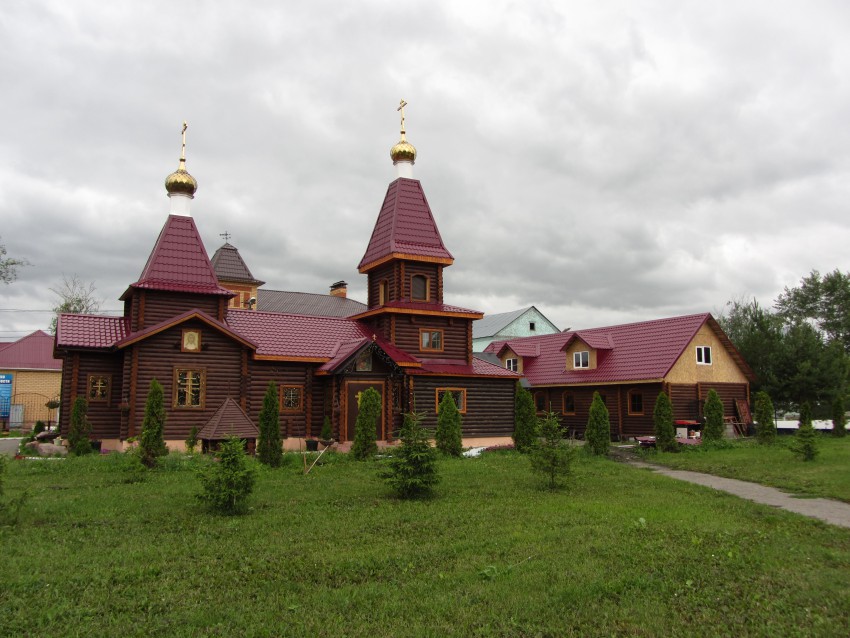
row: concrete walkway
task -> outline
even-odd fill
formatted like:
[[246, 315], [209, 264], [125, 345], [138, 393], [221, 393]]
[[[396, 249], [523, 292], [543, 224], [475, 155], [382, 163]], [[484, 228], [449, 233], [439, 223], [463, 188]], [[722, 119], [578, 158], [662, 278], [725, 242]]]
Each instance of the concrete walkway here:
[[632, 459], [618, 453], [617, 458], [635, 467], [646, 468], [663, 475], [679, 480], [701, 485], [729, 493], [754, 502], [771, 506], [824, 521], [833, 525], [850, 528], [850, 504], [822, 498], [799, 498], [775, 488], [749, 482], [690, 471], [676, 470]]

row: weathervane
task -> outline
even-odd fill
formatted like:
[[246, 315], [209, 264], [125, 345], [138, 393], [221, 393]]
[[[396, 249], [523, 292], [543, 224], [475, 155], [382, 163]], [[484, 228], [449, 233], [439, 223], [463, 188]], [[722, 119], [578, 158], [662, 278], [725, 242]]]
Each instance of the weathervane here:
[[405, 136], [405, 127], [404, 108], [408, 104], [401, 98], [399, 106], [397, 109], [401, 114], [401, 134], [403, 140]]
[[225, 232], [218, 235], [224, 239], [226, 243], [228, 242], [231, 235], [229, 232], [225, 231]]

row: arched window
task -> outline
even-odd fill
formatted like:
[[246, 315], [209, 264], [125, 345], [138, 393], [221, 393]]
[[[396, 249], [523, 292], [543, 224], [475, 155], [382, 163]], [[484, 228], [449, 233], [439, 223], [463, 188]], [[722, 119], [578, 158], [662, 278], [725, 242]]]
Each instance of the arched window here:
[[429, 298], [429, 281], [427, 277], [423, 275], [413, 275], [411, 279], [411, 299], [415, 301], [427, 301]]

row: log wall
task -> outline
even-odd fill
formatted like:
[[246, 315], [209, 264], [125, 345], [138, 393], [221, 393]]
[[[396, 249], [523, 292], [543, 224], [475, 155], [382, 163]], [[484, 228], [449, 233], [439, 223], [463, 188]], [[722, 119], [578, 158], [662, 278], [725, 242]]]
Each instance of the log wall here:
[[413, 410], [424, 415], [423, 425], [427, 428], [435, 429], [437, 424], [436, 395], [437, 388], [466, 388], [467, 411], [462, 416], [463, 420], [462, 431], [464, 437], [486, 437], [511, 436], [514, 429], [514, 408], [516, 379], [460, 377], [436, 377], [430, 376], [413, 376]]
[[[467, 360], [471, 345], [469, 341], [468, 325], [471, 320], [438, 316], [428, 316], [398, 315], [395, 321], [394, 335], [395, 339], [394, 343], [400, 348], [418, 357], [438, 359], [456, 359]], [[443, 351], [420, 350], [420, 333], [421, 329], [443, 329]]]

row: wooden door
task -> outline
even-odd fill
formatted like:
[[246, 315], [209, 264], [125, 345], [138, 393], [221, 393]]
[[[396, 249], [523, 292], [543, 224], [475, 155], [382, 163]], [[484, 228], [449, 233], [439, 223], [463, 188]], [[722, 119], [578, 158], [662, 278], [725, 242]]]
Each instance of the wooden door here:
[[376, 426], [376, 438], [383, 441], [384, 395], [384, 385], [382, 381], [348, 381], [346, 384], [346, 421], [345, 426], [346, 440], [353, 442], [355, 433], [355, 426], [359, 409], [359, 398], [361, 393], [370, 387], [375, 389], [381, 397], [381, 414]]

